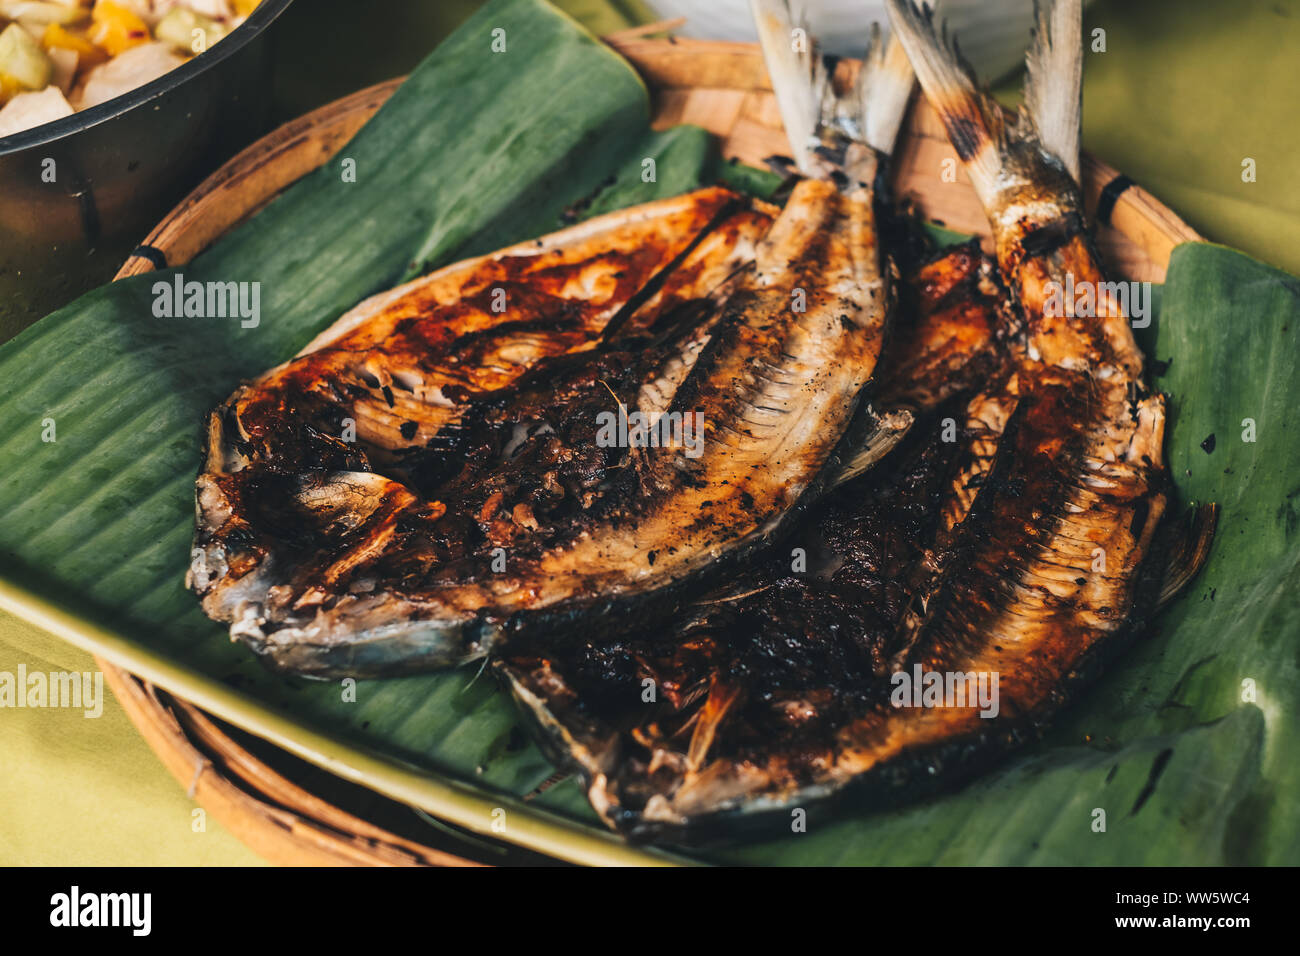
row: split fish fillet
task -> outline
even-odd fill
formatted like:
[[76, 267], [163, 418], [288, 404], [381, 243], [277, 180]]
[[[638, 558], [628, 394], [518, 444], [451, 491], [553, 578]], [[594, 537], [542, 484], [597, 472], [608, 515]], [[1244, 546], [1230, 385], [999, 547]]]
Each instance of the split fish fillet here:
[[[206, 466], [197, 484], [197, 531], [189, 581], [208, 612], [274, 666], [311, 676], [378, 676], [424, 670], [480, 657], [507, 638], [525, 640], [558, 629], [596, 629], [627, 614], [669, 615], [676, 599], [782, 533], [837, 474], [862, 470], [902, 433], [899, 421], [877, 418], [867, 399], [890, 316], [889, 270], [877, 236], [874, 182], [883, 151], [860, 133], [892, 140], [913, 80], [900, 48], [878, 46], [858, 88], [836, 95], [812, 58], [795, 58], [818, 108], [812, 164], [778, 214], [717, 189], [650, 209], [642, 207], [543, 240], [536, 255], [520, 248], [477, 260], [370, 300], [309, 346], [307, 353], [240, 389], [211, 416]], [[646, 422], [674, 425], [678, 434], [648, 441]]]

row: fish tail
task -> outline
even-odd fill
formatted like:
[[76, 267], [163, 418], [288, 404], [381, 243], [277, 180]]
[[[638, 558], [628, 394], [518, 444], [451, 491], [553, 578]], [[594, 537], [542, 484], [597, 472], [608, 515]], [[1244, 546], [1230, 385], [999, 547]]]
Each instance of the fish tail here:
[[818, 75], [820, 64], [802, 4], [795, 0], [750, 0], [760, 43], [780, 112], [791, 146], [796, 166], [805, 174], [811, 167], [813, 150], [816, 146], [821, 102]]
[[[1013, 118], [977, 87], [973, 72], [947, 37], [935, 31], [931, 10], [908, 0], [885, 0], [889, 14], [928, 99], [942, 119], [952, 145], [963, 162], [991, 224], [999, 269], [1015, 290], [1027, 319], [1029, 359], [1060, 369], [1077, 369], [1081, 361], [1112, 366], [1111, 385], [1140, 380], [1142, 362], [1125, 309], [1110, 293], [1103, 293], [1104, 271], [1087, 234], [1079, 176], [1082, 39], [1081, 0], [1051, 0], [1036, 9], [1036, 24], [1027, 58], [1029, 76], [1025, 107]], [[1081, 316], [1074, 313], [1075, 283], [1094, 297]]]
[[1026, 57], [1027, 75], [1024, 90], [1026, 108], [1036, 131], [1040, 146], [1062, 163], [1076, 184], [1080, 183], [1080, 149], [1082, 82], [1082, 0], [1050, 0], [1045, 7], [1035, 0], [1036, 25]]
[[966, 168], [986, 208], [996, 195], [1000, 184], [1004, 153], [1008, 135], [1005, 119], [999, 106], [977, 88], [973, 70], [962, 56], [954, 41], [950, 43], [944, 26], [940, 34], [935, 31], [932, 8], [927, 4], [919, 7], [908, 0], [886, 0], [895, 35], [902, 43], [928, 100], [939, 114], [953, 146]]
[[937, 32], [929, 5], [918, 6], [911, 0], [886, 0], [891, 21], [912, 63], [930, 104], [935, 108], [987, 211], [997, 211], [1003, 193], [1027, 184], [1058, 185], [1067, 175], [1076, 191], [1078, 186], [1082, 55], [1081, 0], [1050, 0], [1045, 7], [1036, 5], [1036, 26], [1027, 56], [1029, 75], [1026, 90], [1026, 107], [1011, 121], [993, 99], [979, 90], [973, 70], [962, 56], [955, 39], [947, 36], [946, 25]]
[[887, 155], [892, 151], [905, 114], [912, 90], [916, 82], [916, 76], [902, 44], [895, 33], [886, 44], [881, 42], [879, 24], [873, 24], [870, 41], [855, 88], [855, 94], [858, 106], [858, 120], [865, 142], [882, 154]]
[[868, 48], [855, 84], [838, 90], [834, 81], [834, 63], [820, 56], [817, 41], [809, 31], [805, 5], [799, 0], [750, 0], [760, 43], [797, 168], [805, 175], [824, 177], [837, 170], [864, 181], [875, 168], [876, 154], [887, 155], [893, 148], [915, 80], [907, 55], [897, 40], [883, 44], [878, 25], [873, 25]]

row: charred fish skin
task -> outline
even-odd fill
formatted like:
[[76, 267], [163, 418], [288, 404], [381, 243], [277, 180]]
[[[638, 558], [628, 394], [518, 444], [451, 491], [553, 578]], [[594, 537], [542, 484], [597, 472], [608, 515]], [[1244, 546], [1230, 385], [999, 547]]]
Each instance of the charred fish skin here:
[[[1163, 511], [1166, 476], [1163, 463], [1164, 398], [1150, 392], [1143, 377], [1143, 361], [1126, 314], [1104, 293], [1104, 275], [1085, 229], [1079, 184], [1079, 107], [1081, 92], [1081, 4], [1074, 0], [1057, 0], [1041, 10], [1028, 56], [1027, 107], [1012, 125], [993, 102], [977, 92], [968, 72], [936, 36], [928, 17], [906, 0], [888, 0], [890, 16], [915, 65], [928, 99], [935, 105], [990, 217], [1000, 269], [1016, 294], [1025, 317], [1027, 360], [1022, 363], [1022, 389], [1039, 401], [1076, 417], [1058, 419], [1054, 439], [1047, 430], [1051, 423], [1040, 419], [1038, 432], [1045, 447], [1076, 448], [1074, 465], [1086, 486], [1106, 490], [1116, 487], [1131, 491], [1134, 522], [1147, 528]], [[1079, 314], [1059, 300], [1066, 286], [1092, 288], [1097, 296], [1095, 314]], [[1053, 512], [1079, 503], [1058, 501], [1044, 512], [1065, 525], [1071, 518]]]
[[[757, 577], [767, 584], [694, 615], [678, 638], [649, 638], [591, 646], [582, 664], [552, 659], [496, 662], [497, 670], [543, 738], [548, 755], [587, 778], [591, 802], [609, 825], [633, 840], [705, 846], [786, 827], [793, 807], [828, 815], [848, 805], [887, 809], [953, 788], [1043, 733], [1048, 718], [1081, 690], [1134, 635], [1130, 628], [1114, 639], [1087, 642], [1064, 673], [1053, 666], [1052, 647], [1044, 647], [1041, 667], [1032, 653], [1003, 672], [1000, 719], [985, 720], [969, 709], [894, 710], [889, 677], [905, 650], [905, 665], [930, 671], [967, 673], [979, 664], [966, 658], [973, 606], [995, 622], [1001, 596], [978, 583], [997, 558], [976, 545], [1008, 522], [1031, 523], [1026, 511], [1011, 515], [987, 502], [1027, 498], [1019, 450], [1037, 445], [1036, 419], [1054, 420], [1068, 410], [1046, 405], [1022, 406], [1013, 381], [966, 402], [966, 423], [959, 443], [936, 442], [922, 430], [912, 432], [895, 468], [870, 475], [827, 503], [810, 529], [789, 541], [807, 551], [811, 579], [782, 577], [778, 563]], [[922, 592], [931, 606], [923, 647], [899, 648], [899, 622]], [[662, 711], [652, 718], [637, 697], [650, 673], [661, 692], [683, 701], [681, 732]], [[1149, 607], [1159, 582], [1157, 564], [1145, 561], [1132, 588], [1134, 608]], [[1067, 482], [1069, 478], [1035, 466], [1028, 469], [1042, 482]], [[1039, 694], [1028, 712], [1018, 709], [1022, 687]], [[934, 550], [945, 574], [926, 573]], [[979, 601], [967, 601], [973, 583]], [[961, 415], [951, 406], [938, 415]]]
[[[506, 619], [500, 638], [530, 642], [538, 629], [554, 630], [563, 623], [571, 635], [586, 634], [631, 607], [645, 613], [669, 614], [679, 593], [707, 572], [716, 575], [783, 530], [831, 474], [855, 435], [854, 423], [873, 428], [871, 416], [857, 417], [858, 396], [869, 382], [883, 343], [886, 308], [869, 191], [859, 188], [847, 193], [824, 181], [803, 180], [759, 247], [753, 267], [724, 302], [702, 349], [670, 356], [673, 362], [690, 366], [667, 405], [670, 412], [704, 421], [703, 451], [696, 459], [654, 450], [633, 457], [604, 493], [605, 510], [594, 508], [581, 534], [527, 558], [536, 570], [521, 603], [510, 607], [510, 597], [496, 602]], [[600, 379], [622, 408], [626, 396], [640, 395], [644, 410], [647, 380], [663, 386], [662, 362], [650, 351], [615, 362], [634, 376], [630, 382], [613, 366]]]
[[908, 408], [921, 412], [932, 411], [953, 395], [990, 384], [1004, 368], [1006, 356], [1001, 350], [990, 348], [991, 338], [1004, 340], [1021, 332], [1018, 314], [1007, 297], [994, 263], [980, 251], [977, 238], [964, 245], [939, 252], [919, 262], [909, 280], [901, 285], [906, 302], [892, 329], [893, 335], [878, 387], [877, 404], [888, 409]]

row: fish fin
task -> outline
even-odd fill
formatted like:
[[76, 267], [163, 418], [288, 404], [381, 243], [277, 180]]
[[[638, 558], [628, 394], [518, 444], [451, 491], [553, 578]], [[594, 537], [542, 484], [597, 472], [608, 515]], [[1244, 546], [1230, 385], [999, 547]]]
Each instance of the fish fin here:
[[[743, 580], [727, 587], [710, 593], [694, 602], [697, 607], [704, 607], [735, 602], [770, 589], [774, 583], [765, 584], [755, 587]], [[691, 621], [684, 625], [683, 630], [688, 630], [696, 625], [705, 623], [707, 615], [697, 615], [695, 621]]]
[[871, 38], [855, 88], [855, 94], [858, 105], [858, 124], [865, 142], [883, 155], [891, 154], [904, 118], [916, 77], [906, 52], [896, 33], [885, 43], [881, 43], [879, 26], [873, 23]]
[[999, 105], [978, 89], [973, 70], [961, 55], [955, 41], [950, 44], [944, 27], [942, 36], [935, 31], [932, 11], [928, 4], [918, 7], [910, 0], [885, 0], [895, 35], [903, 46], [928, 100], [940, 115], [952, 144], [965, 165], [977, 191], [986, 202], [996, 195], [1000, 181], [1007, 131], [1004, 116]]
[[1162, 609], [1174, 600], [1195, 578], [1204, 566], [1210, 552], [1217, 525], [1218, 504], [1210, 503], [1190, 508], [1181, 524], [1169, 523], [1168, 561], [1157, 600], [1157, 609]]
[[[879, 26], [873, 24], [869, 43], [856, 83], [842, 91], [836, 89], [833, 64], [819, 56], [817, 40], [810, 34], [804, 4], [798, 0], [750, 0], [761, 48], [798, 169], [806, 175], [822, 175], [827, 161], [857, 179], [869, 178], [875, 167], [874, 157], [860, 157], [843, 148], [847, 143], [865, 144], [882, 155], [891, 152], [907, 108], [915, 77], [903, 47], [896, 39], [883, 43]], [[823, 150], [828, 131], [839, 148]]]
[[1083, 53], [1081, 0], [1048, 0], [1045, 8], [1035, 0], [1036, 24], [1026, 56], [1027, 76], [1024, 87], [1026, 108], [1036, 130], [1041, 147], [1060, 160], [1076, 183], [1080, 183], [1080, 145]]
[[855, 446], [847, 459], [834, 473], [831, 482], [831, 486], [839, 486], [867, 472], [897, 446], [909, 431], [915, 420], [913, 413], [905, 407], [886, 411], [875, 417], [871, 431], [862, 441]]
[[698, 713], [698, 718], [688, 746], [687, 757], [688, 772], [692, 774], [699, 772], [715, 739], [716, 732], [734, 703], [740, 695], [740, 688], [734, 684], [726, 682], [715, 672], [711, 677], [707, 699]]
[[817, 87], [819, 61], [814, 40], [810, 36], [802, 3], [788, 0], [751, 0], [751, 7], [762, 51], [796, 166], [804, 173], [811, 171], [813, 152], [816, 146], [821, 102], [821, 90]]

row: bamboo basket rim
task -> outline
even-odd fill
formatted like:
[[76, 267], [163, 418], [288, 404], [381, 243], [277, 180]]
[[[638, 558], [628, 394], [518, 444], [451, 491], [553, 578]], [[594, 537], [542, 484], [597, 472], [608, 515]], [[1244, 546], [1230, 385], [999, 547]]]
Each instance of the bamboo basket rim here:
[[[397, 835], [328, 801], [267, 764], [232, 737], [204, 710], [97, 654], [96, 661], [133, 724], [188, 794], [242, 841], [271, 862], [289, 865], [480, 865], [474, 861]], [[403, 81], [400, 77], [353, 93], [284, 124], [241, 151], [196, 188], [156, 226], [115, 276], [114, 280], [189, 261], [215, 239], [258, 210], [284, 188], [324, 162], [342, 147]], [[660, 36], [684, 23], [675, 19], [609, 35], [604, 41], [633, 64], [653, 96], [656, 128], [683, 122], [700, 122], [709, 104], [721, 105], [736, 127], [753, 119], [744, 110], [773, 97], [760, 52], [751, 44]], [[1107, 253], [1124, 241], [1146, 254], [1129, 265], [1130, 278], [1162, 277], [1171, 250], [1181, 242], [1204, 240], [1174, 213], [1118, 171], [1084, 153], [1085, 199], [1090, 216], [1102, 211], [1099, 243]], [[915, 106], [903, 137], [905, 151], [919, 139], [939, 157], [945, 148], [955, 158], [932, 111], [922, 100]], [[753, 143], [724, 141], [723, 153], [754, 163]], [[690, 101], [696, 94], [706, 107]]]

